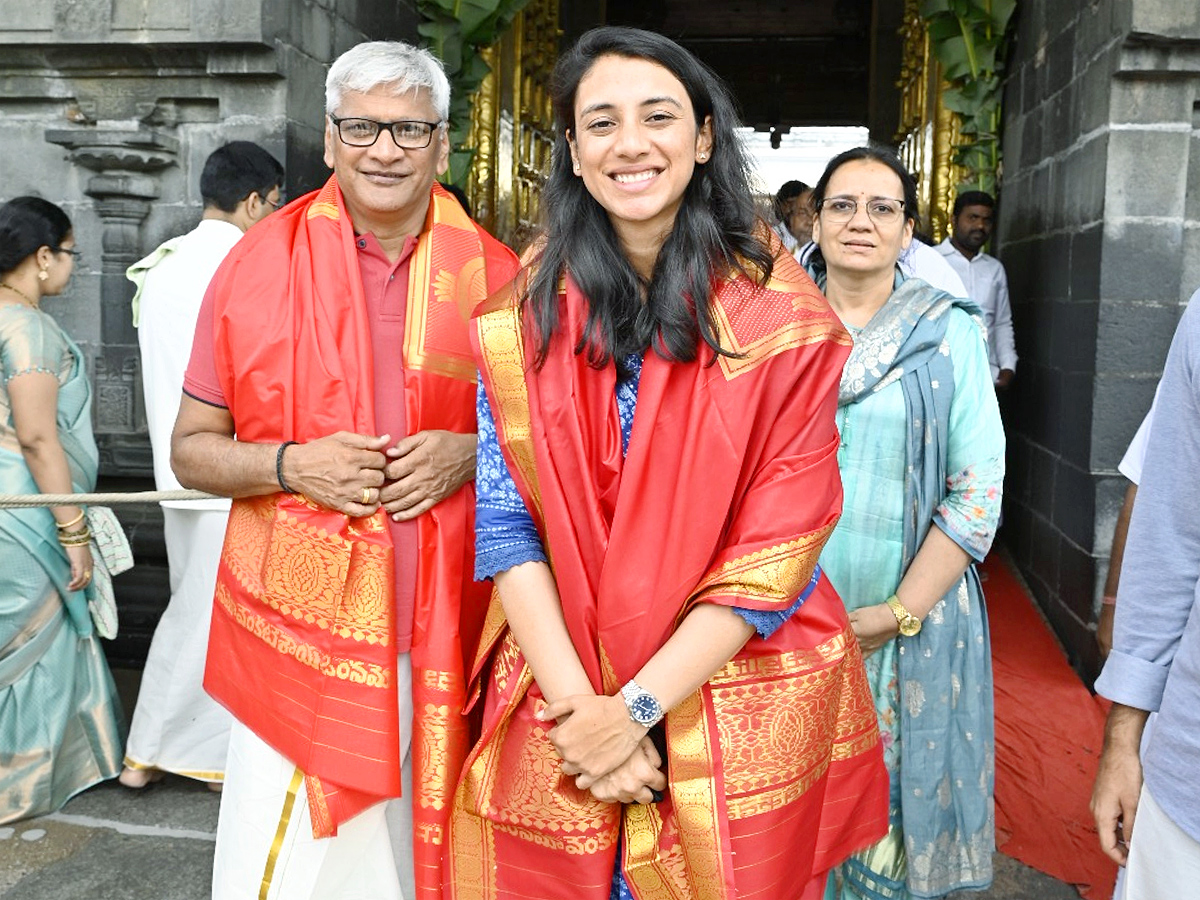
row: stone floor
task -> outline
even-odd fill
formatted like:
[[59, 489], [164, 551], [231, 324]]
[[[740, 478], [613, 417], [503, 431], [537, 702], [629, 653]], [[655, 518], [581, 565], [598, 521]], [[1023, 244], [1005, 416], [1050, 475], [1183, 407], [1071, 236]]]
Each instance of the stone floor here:
[[[95, 787], [74, 798], [58, 813], [0, 828], [0, 897], [4, 900], [207, 900], [220, 797], [201, 784], [171, 776], [139, 793], [110, 782]], [[997, 853], [995, 883], [988, 892], [956, 894], [956, 900], [1078, 900], [1073, 888]], [[128, 710], [132, 710], [139, 673], [117, 670], [114, 674]]]
[[[203, 786], [171, 776], [143, 792], [131, 792], [114, 783], [102, 784], [73, 799], [61, 812], [0, 829], [0, 898], [7, 900], [208, 900], [219, 796]], [[1075, 890], [998, 853], [995, 885], [987, 892], [955, 895], [962, 900], [1078, 900]]]

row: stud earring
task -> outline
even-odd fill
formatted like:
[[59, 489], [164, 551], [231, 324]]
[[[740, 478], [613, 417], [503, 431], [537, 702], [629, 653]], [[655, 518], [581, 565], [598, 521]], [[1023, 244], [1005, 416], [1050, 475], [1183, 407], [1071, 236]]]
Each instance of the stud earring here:
[[707, 157], [707, 153], [700, 153], [698, 156], [698, 160], [702, 162], [706, 161]]
[[48, 280], [49, 276], [47, 269], [43, 268], [44, 269], [40, 269], [37, 276], [40, 281], [44, 281]]

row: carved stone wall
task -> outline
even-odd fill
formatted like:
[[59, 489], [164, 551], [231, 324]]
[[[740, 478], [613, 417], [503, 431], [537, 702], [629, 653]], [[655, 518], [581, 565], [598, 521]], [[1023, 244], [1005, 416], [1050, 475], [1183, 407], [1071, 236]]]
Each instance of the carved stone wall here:
[[[31, 192], [61, 204], [71, 217], [82, 256], [68, 291], [43, 305], [80, 343], [88, 359], [95, 394], [94, 423], [102, 455], [101, 484], [117, 489], [147, 488], [152, 478], [137, 343], [128, 306], [133, 287], [124, 277], [125, 268], [167, 238], [191, 229], [200, 217], [199, 174], [207, 155], [227, 140], [258, 141], [285, 164], [289, 197], [317, 187], [328, 175], [322, 162], [323, 94], [326, 65], [347, 48], [365, 39], [416, 39], [416, 12], [411, 0], [153, 0], [0, 0], [0, 172], [0, 201]], [[168, 594], [160, 516], [156, 507], [127, 507], [119, 512], [131, 536], [138, 565], [117, 583], [123, 628], [109, 655], [117, 661], [138, 661]]]

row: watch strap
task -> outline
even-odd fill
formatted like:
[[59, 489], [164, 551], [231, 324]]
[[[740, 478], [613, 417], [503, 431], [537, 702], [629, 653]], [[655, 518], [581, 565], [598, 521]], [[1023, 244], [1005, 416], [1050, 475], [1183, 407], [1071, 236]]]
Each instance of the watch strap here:
[[896, 594], [892, 594], [885, 602], [895, 617], [902, 633], [906, 633], [904, 628], [914, 629], [911, 633], [915, 634], [921, 627], [921, 620], [914, 615], [905, 607]]
[[637, 683], [634, 679], [630, 679], [621, 689], [621, 694], [629, 710], [630, 717], [635, 723], [650, 728], [657, 724], [665, 716], [665, 711], [656, 697], [650, 692]]

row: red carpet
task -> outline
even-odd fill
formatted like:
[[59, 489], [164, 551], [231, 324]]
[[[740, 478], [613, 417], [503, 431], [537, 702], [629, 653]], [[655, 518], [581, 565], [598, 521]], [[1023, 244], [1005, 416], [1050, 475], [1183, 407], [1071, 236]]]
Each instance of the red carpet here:
[[989, 615], [995, 683], [996, 749], [996, 816], [998, 848], [1007, 855], [1078, 888], [1087, 900], [1106, 900], [1110, 898], [1117, 867], [1101, 853], [1088, 805], [1103, 740], [1105, 708], [1088, 690], [1067, 661], [1057, 641], [1006, 563], [994, 553], [981, 568], [988, 578], [983, 584]]

